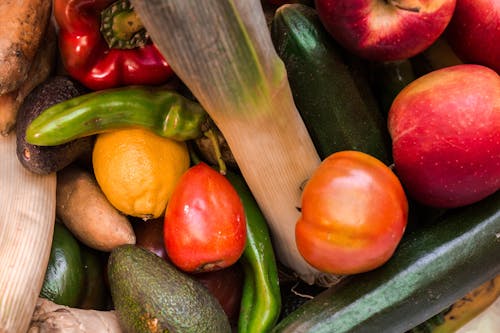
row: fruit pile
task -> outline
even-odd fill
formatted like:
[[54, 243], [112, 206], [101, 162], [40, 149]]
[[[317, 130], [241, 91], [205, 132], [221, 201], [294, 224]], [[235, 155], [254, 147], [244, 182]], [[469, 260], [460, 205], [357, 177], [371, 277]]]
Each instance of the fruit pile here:
[[[17, 64], [0, 51], [7, 69], [0, 73], [0, 98], [5, 97], [5, 111], [0, 108], [0, 152], [5, 159], [0, 168], [0, 265], [14, 270], [0, 270], [0, 332], [77, 330], [83, 332], [362, 332], [376, 329], [394, 333], [456, 331], [500, 297], [499, 233], [500, 229], [500, 3], [496, 0], [263, 0], [207, 1], [69, 0], [30, 0], [28, 5], [6, 3], [36, 29], [28, 34], [32, 43], [15, 43], [22, 37], [4, 33], [26, 58]], [[39, 9], [35, 18], [28, 15], [34, 6]]]

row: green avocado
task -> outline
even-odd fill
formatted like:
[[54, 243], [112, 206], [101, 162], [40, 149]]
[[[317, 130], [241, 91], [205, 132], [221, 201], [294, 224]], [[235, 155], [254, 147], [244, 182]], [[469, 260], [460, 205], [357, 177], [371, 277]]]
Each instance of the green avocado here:
[[108, 276], [113, 304], [119, 320], [125, 331], [138, 333], [147, 332], [224, 333], [231, 332], [230, 323], [222, 307], [215, 297], [199, 282], [182, 272], [153, 253], [135, 245], [124, 245], [114, 249], [111, 253], [108, 262]]

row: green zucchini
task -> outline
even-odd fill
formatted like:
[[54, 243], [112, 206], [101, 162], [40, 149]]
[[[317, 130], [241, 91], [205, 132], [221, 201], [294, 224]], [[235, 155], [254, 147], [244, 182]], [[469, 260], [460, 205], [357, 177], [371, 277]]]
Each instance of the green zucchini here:
[[435, 223], [423, 225], [406, 234], [392, 258], [383, 266], [373, 271], [346, 278], [345, 282], [326, 290], [297, 309], [276, 326], [274, 332], [312, 332], [316, 333], [329, 332], [370, 332], [399, 333], [407, 331], [442, 311], [476, 287], [493, 278], [500, 273], [500, 192], [498, 192], [473, 205], [447, 211]]
[[[337, 151], [344, 150], [359, 150], [374, 156], [386, 163], [391, 163], [390, 142], [383, 113], [379, 110], [372, 92], [368, 92], [372, 96], [366, 96], [367, 92], [362, 86], [369, 87], [368, 78], [360, 78], [361, 71], [352, 71], [344, 60], [345, 52], [328, 34], [321, 23], [314, 8], [301, 4], [286, 4], [277, 9], [271, 25], [271, 34], [273, 42], [279, 56], [285, 64], [294, 101], [321, 159]], [[365, 85], [359, 85], [359, 81], [367, 79]]]

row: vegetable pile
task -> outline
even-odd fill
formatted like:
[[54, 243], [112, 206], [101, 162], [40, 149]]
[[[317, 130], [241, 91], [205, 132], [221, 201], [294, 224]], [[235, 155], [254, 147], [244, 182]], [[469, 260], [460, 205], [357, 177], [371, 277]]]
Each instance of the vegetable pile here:
[[[500, 54], [498, 44], [474, 29], [460, 30], [487, 17], [489, 25], [500, 27], [500, 4], [495, 0], [383, 1], [313, 0], [171, 0], [29, 0], [20, 4], [9, 1], [0, 5], [23, 19], [16, 24], [11, 17], [2, 18], [9, 29], [0, 34], [0, 155], [0, 204], [0, 332], [63, 332], [69, 328], [83, 332], [374, 332], [454, 332], [499, 298], [500, 252]], [[495, 57], [485, 57], [467, 47], [481, 42]], [[492, 32], [500, 40], [500, 28]], [[472, 303], [462, 306], [465, 297]]]

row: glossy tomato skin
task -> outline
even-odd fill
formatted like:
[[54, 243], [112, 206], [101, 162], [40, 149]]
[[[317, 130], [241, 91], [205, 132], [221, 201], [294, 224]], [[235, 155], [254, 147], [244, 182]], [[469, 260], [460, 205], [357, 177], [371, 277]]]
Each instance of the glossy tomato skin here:
[[307, 183], [302, 194], [301, 216], [298, 221], [295, 228], [297, 246], [304, 259], [319, 270], [334, 274], [355, 274], [375, 269], [384, 263], [391, 257], [400, 241], [406, 227], [408, 214], [408, 202], [404, 191], [399, 180], [390, 168], [377, 159], [365, 153], [354, 151], [343, 151], [332, 154], [323, 161]]
[[172, 262], [179, 268], [187, 272], [207, 272], [227, 267], [233, 264], [239, 259], [243, 252], [246, 240], [246, 220], [243, 205], [236, 191], [228, 180], [221, 174], [204, 163], [199, 163], [184, 173], [175, 188], [166, 209], [164, 223], [164, 242], [167, 253]]

